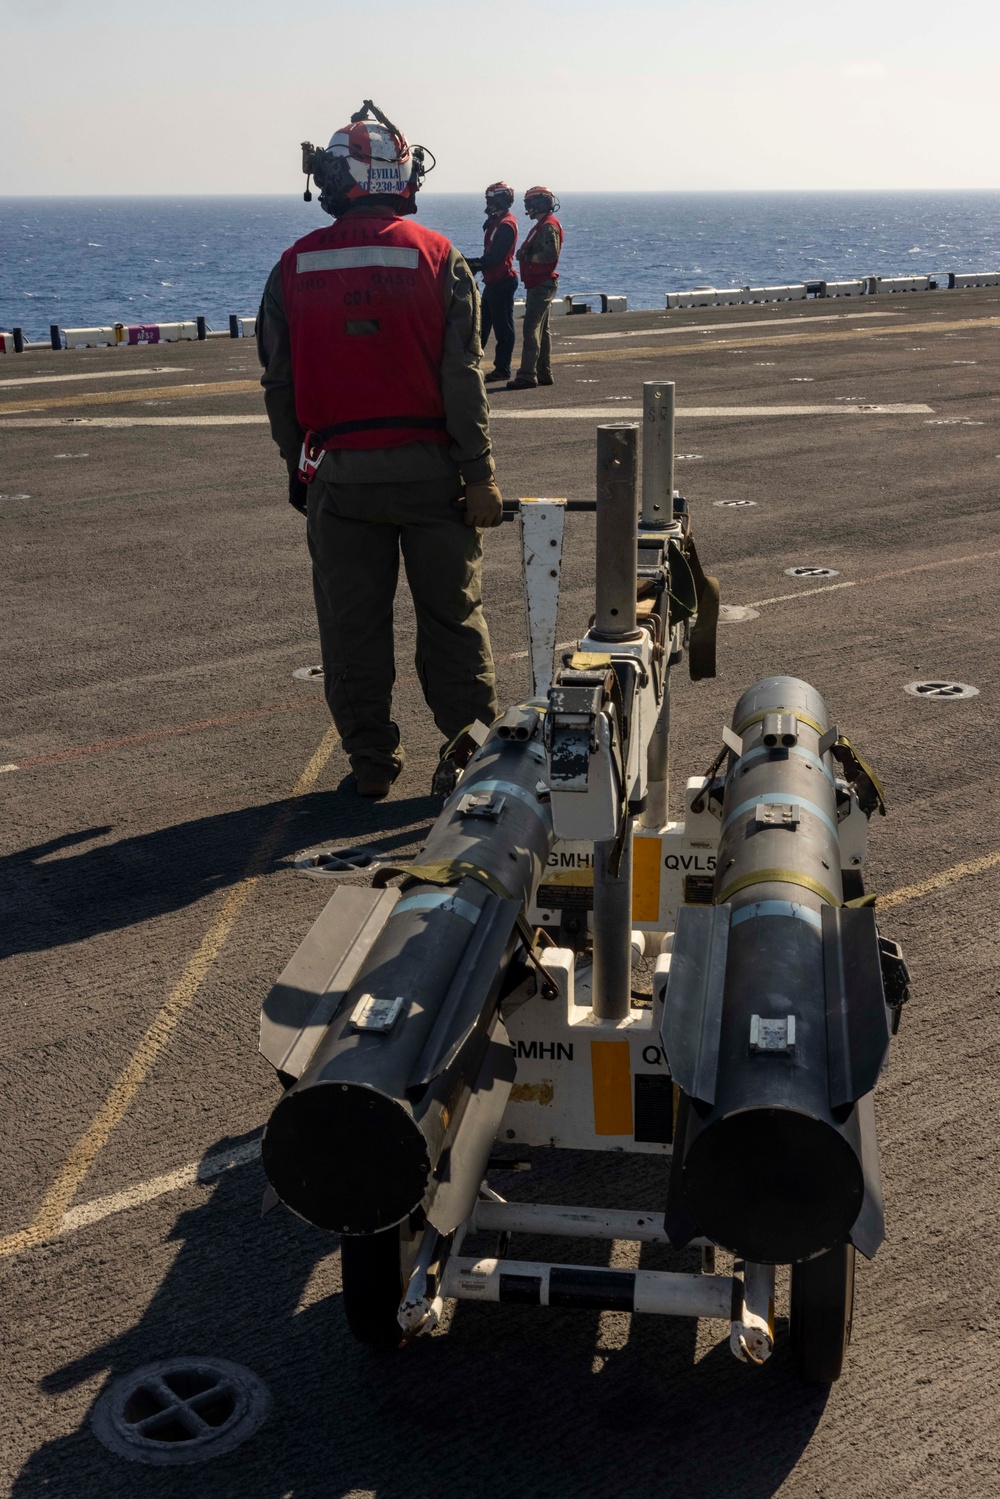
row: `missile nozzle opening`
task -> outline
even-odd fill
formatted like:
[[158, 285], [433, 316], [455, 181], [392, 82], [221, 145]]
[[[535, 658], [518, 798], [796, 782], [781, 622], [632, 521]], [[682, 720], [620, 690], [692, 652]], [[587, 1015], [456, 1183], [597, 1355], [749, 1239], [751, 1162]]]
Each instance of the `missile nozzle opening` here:
[[685, 1204], [700, 1232], [739, 1256], [760, 1263], [792, 1263], [812, 1257], [847, 1237], [860, 1211], [865, 1191], [861, 1162], [849, 1143], [834, 1127], [816, 1118], [788, 1109], [747, 1109], [719, 1119], [694, 1138], [684, 1160], [682, 1186]]
[[431, 1167], [424, 1138], [408, 1111], [396, 1101], [368, 1087], [332, 1081], [297, 1090], [292, 1088], [276, 1106], [262, 1140], [262, 1160], [267, 1177], [280, 1199], [298, 1215], [322, 1229], [358, 1234], [376, 1232], [400, 1222], [419, 1204], [427, 1188]]

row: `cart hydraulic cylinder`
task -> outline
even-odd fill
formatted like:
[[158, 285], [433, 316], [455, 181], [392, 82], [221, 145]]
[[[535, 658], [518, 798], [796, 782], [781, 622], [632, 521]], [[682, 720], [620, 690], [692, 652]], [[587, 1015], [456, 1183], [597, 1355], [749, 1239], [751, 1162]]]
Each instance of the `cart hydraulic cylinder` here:
[[733, 713], [713, 905], [682, 907], [674, 940], [663, 1022], [664, 1049], [682, 1096], [668, 1193], [667, 1228], [675, 1244], [701, 1234], [756, 1263], [791, 1263], [812, 1257], [846, 1238], [871, 1256], [884, 1236], [871, 1094], [884, 1063], [890, 1034], [873, 909], [844, 906], [838, 833], [838, 788], [827, 709], [815, 689], [793, 678], [773, 676], [745, 692]]

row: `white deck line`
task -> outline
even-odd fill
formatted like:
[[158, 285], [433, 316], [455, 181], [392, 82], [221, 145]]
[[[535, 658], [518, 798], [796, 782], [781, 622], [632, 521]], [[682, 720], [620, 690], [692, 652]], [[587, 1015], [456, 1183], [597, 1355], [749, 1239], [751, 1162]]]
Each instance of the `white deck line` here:
[[[843, 403], [836, 405], [729, 406], [677, 408], [677, 419], [745, 418], [749, 419], [789, 417], [864, 415], [933, 415], [934, 408], [920, 403], [856, 404]], [[130, 428], [266, 425], [267, 415], [226, 415], [148, 417], [0, 418], [0, 429], [79, 428], [125, 429]], [[642, 408], [638, 406], [610, 405], [534, 409], [517, 411], [492, 409], [490, 421], [516, 420], [642, 420]]]
[[672, 336], [688, 333], [716, 333], [732, 328], [738, 329], [756, 326], [775, 326], [791, 324], [811, 325], [818, 323], [876, 317], [895, 317], [906, 315], [901, 311], [876, 311], [842, 313], [814, 316], [802, 315], [793, 317], [744, 319], [727, 322], [717, 322], [709, 325], [663, 326], [651, 328], [622, 330], [588, 334], [577, 334], [559, 329], [563, 339], [582, 340], [602, 340], [618, 338]]
[[63, 1215], [58, 1232], [68, 1234], [132, 1207], [145, 1205], [157, 1198], [196, 1184], [211, 1181], [228, 1170], [259, 1158], [262, 1147], [258, 1138], [230, 1150], [189, 1163], [171, 1172], [71, 1208]]
[[[0, 419], [0, 429], [65, 428], [107, 428], [223, 426], [266, 425], [268, 420], [266, 414], [240, 415], [206, 415], [146, 417], [6, 418]], [[207, 390], [204, 398], [211, 397], [211, 391]]]
[[109, 379], [168, 373], [189, 372], [191, 367], [163, 367], [115, 370], [100, 370], [82, 373], [50, 375], [10, 379], [0, 379], [0, 388], [19, 387], [46, 383], [103, 379]]
[[[801, 416], [887, 415], [924, 415], [933, 411], [931, 407], [919, 403], [853, 404], [845, 403], [836, 404], [680, 407], [675, 412], [677, 419], [734, 418], [759, 418]], [[642, 407], [621, 405], [559, 408], [540, 408], [516, 411], [491, 409], [490, 422], [508, 419], [533, 420], [556, 419], [642, 420]]]

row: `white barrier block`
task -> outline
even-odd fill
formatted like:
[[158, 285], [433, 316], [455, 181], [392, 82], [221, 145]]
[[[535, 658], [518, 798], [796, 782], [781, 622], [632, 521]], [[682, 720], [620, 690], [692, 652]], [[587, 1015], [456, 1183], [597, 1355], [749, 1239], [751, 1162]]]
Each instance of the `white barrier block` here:
[[241, 332], [241, 336], [251, 338], [255, 337], [256, 327], [256, 317], [240, 318]]
[[931, 289], [931, 276], [901, 277], [874, 277], [875, 286], [869, 289], [876, 290], [879, 294], [890, 293], [925, 291]]
[[515, 300], [514, 307], [514, 315], [515, 319], [523, 319], [525, 315], [526, 304], [525, 300]]
[[807, 289], [805, 283], [794, 283], [785, 285], [767, 286], [758, 289], [754, 289], [753, 294], [758, 300], [766, 302], [803, 300], [807, 299]]
[[866, 293], [868, 283], [866, 278], [857, 278], [857, 279], [838, 281], [821, 281], [820, 297], [860, 296]]
[[550, 316], [560, 316], [567, 315], [571, 312], [572, 302], [571, 296], [567, 295], [562, 297], [554, 297], [550, 309]]
[[952, 289], [958, 289], [976, 287], [993, 287], [1000, 286], [1000, 271], [995, 272], [969, 273], [948, 273], [948, 286]]
[[60, 330], [66, 348], [83, 347], [94, 347], [106, 345], [115, 345], [118, 341], [116, 330], [116, 326], [74, 329], [62, 328]]
[[160, 324], [160, 341], [164, 342], [188, 340], [197, 340], [198, 336], [197, 321]]
[[628, 303], [627, 296], [622, 294], [602, 294], [602, 313], [620, 313], [628, 310]]
[[677, 308], [686, 308], [716, 305], [716, 299], [719, 294], [714, 288], [700, 288], [689, 291], [679, 292], [667, 292], [666, 297], [666, 309]]
[[0, 353], [14, 353], [13, 337], [12, 332], [6, 331], [0, 331]]

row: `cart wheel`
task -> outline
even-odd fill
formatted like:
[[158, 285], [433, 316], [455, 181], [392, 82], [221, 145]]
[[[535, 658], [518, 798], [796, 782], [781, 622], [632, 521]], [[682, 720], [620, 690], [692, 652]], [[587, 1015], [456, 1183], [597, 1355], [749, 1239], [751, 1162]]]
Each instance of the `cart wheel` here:
[[805, 1382], [826, 1384], [835, 1381], [841, 1374], [852, 1327], [855, 1271], [855, 1246], [844, 1242], [811, 1260], [791, 1266], [790, 1334], [797, 1375]]
[[404, 1226], [398, 1226], [371, 1235], [343, 1235], [341, 1242], [341, 1262], [344, 1309], [348, 1326], [355, 1339], [374, 1348], [390, 1351], [402, 1345], [403, 1334], [397, 1321], [397, 1314], [404, 1288], [404, 1272], [408, 1277], [419, 1236], [416, 1240], [404, 1235]]

